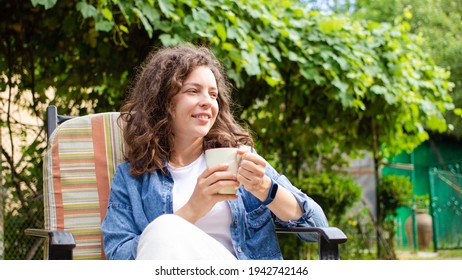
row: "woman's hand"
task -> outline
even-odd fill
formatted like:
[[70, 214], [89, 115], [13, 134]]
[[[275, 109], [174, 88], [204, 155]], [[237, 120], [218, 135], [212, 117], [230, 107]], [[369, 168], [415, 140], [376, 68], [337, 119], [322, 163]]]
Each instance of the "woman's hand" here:
[[226, 200], [232, 200], [237, 198], [237, 195], [233, 194], [218, 194], [219, 190], [225, 187], [239, 187], [239, 183], [237, 180], [236, 175], [228, 171], [229, 166], [226, 164], [218, 164], [208, 168], [198, 177], [196, 185], [192, 195], [186, 204], [174, 213], [180, 216], [192, 223], [194, 223], [208, 213], [216, 203]]
[[244, 188], [262, 201], [266, 200], [271, 184], [271, 179], [265, 175], [266, 167], [266, 161], [260, 156], [257, 154], [249, 152], [251, 151], [240, 149], [242, 150], [238, 150], [238, 154], [241, 155], [241, 160], [240, 165], [238, 169], [237, 175], [237, 179], [240, 183], [244, 185]]
[[[240, 183], [243, 184], [245, 189], [250, 192], [261, 201], [265, 201], [268, 196], [269, 190], [271, 186], [271, 179], [265, 174], [266, 168], [266, 161], [260, 156], [245, 150], [239, 150], [238, 152], [241, 156], [241, 163], [237, 174], [237, 178]], [[293, 220], [297, 220], [302, 216], [303, 212], [293, 194], [281, 186], [277, 192], [276, 196], [273, 201], [269, 204], [267, 206], [277, 217], [284, 221]]]

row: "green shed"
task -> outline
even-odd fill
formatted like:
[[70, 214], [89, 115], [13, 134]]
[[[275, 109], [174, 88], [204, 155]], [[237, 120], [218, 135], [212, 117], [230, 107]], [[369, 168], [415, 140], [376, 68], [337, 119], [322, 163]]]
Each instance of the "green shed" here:
[[[447, 135], [432, 135], [430, 140], [423, 143], [409, 154], [403, 153], [396, 156], [382, 169], [382, 175], [395, 174], [409, 177], [412, 183], [415, 201], [418, 205], [414, 209], [406, 207], [399, 209], [395, 220], [397, 225], [396, 232], [396, 247], [401, 248], [422, 249], [420, 245], [426, 237], [418, 229], [421, 223], [417, 224], [418, 218], [416, 214], [422, 207], [428, 210], [431, 233], [432, 247], [435, 251], [439, 249], [462, 249], [462, 141]], [[406, 235], [406, 220], [408, 225], [408, 232]], [[412, 241], [416, 235], [416, 243]]]

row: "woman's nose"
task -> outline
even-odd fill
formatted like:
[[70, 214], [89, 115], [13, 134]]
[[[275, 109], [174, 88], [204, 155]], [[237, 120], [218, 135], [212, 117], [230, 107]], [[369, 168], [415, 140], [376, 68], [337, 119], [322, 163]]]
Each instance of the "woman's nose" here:
[[212, 98], [208, 92], [205, 92], [200, 95], [201, 97], [200, 102], [200, 106], [204, 107], [208, 107], [212, 105], [213, 98], [212, 100]]

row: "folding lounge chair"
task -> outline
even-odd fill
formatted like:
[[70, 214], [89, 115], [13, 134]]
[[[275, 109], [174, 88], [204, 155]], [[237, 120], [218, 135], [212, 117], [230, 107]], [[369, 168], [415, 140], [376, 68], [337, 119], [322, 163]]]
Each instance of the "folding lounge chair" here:
[[[57, 114], [56, 106], [47, 107], [48, 145], [44, 160], [43, 180], [45, 229], [26, 229], [27, 234], [46, 238], [44, 253], [46, 259], [105, 259], [100, 225], [105, 216], [111, 181], [117, 166], [123, 161], [123, 142], [122, 131], [118, 124], [118, 112], [93, 114], [79, 117], [62, 116]], [[338, 245], [345, 242], [348, 237], [339, 229], [334, 227], [316, 228], [278, 228], [277, 233], [313, 234], [317, 236], [320, 259], [339, 259]]]

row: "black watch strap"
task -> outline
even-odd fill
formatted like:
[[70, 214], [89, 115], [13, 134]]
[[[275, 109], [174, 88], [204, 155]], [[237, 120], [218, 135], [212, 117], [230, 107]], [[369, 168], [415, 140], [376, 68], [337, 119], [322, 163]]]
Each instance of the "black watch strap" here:
[[266, 206], [272, 202], [276, 196], [278, 190], [278, 186], [279, 187], [277, 183], [271, 179], [271, 185], [269, 190], [268, 195], [265, 201], [262, 202], [262, 204]]

